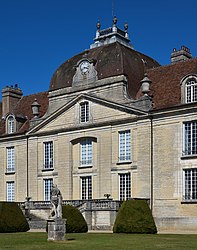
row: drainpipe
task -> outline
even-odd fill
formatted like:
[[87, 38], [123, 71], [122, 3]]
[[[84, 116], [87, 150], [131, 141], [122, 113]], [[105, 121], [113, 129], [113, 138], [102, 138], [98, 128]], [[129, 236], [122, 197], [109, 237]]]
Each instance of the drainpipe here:
[[153, 209], [153, 202], [154, 196], [153, 192], [154, 194], [153, 186], [154, 188], [153, 172], [153, 118], [154, 117], [150, 116], [150, 137], [151, 135], [150, 142], [150, 151], [151, 149], [150, 156], [150, 208], [152, 212]]
[[27, 191], [27, 196], [25, 197], [29, 197], [29, 158], [28, 154], [29, 150], [29, 140], [28, 139], [29, 139], [27, 135], [27, 149], [26, 151], [27, 157], [26, 161], [27, 159], [27, 167], [26, 165], [27, 169], [26, 167], [27, 174], [26, 179], [27, 177], [27, 184], [26, 191], [27, 189], [26, 193]]

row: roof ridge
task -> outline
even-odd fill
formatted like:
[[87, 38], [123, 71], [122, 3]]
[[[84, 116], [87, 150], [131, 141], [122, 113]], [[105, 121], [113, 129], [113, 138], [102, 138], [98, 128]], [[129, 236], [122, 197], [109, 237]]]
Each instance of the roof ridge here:
[[193, 58], [183, 61], [180, 61], [178, 62], [165, 65], [161, 65], [157, 67], [153, 68], [147, 69], [149, 71], [153, 71], [157, 69], [163, 68], [174, 67], [179, 64], [180, 66], [180, 64], [184, 64], [192, 61], [197, 61], [197, 57]]

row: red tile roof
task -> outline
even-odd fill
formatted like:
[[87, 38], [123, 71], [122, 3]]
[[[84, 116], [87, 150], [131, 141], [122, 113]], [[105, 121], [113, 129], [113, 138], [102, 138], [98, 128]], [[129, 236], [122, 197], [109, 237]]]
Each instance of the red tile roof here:
[[[41, 105], [40, 108], [40, 113], [39, 117], [41, 117], [46, 113], [48, 106], [48, 92], [42, 92], [34, 94], [27, 96], [23, 96], [17, 104], [13, 111], [11, 112], [17, 117], [22, 117], [24, 118], [24, 122], [17, 132], [18, 133], [25, 133], [29, 128], [29, 122], [33, 117], [32, 109], [31, 106], [35, 99], [37, 99], [37, 102]], [[5, 133], [5, 121], [2, 120], [0, 123], [0, 135], [6, 134]]]
[[[197, 58], [193, 58], [186, 61], [176, 63], [165, 66], [161, 66], [156, 68], [147, 70], [148, 76], [148, 77], [152, 82], [151, 86], [150, 87], [152, 97], [153, 95], [154, 109], [156, 109], [165, 108], [173, 106], [181, 105], [181, 80], [186, 76], [190, 74], [197, 74]], [[139, 90], [137, 96], [138, 97], [139, 97], [141, 90]]]

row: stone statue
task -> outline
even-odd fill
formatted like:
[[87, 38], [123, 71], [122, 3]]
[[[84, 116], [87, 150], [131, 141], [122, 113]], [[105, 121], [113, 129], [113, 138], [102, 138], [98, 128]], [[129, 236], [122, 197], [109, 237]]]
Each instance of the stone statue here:
[[51, 191], [50, 197], [51, 201], [52, 207], [49, 218], [62, 218], [62, 196], [60, 191], [57, 186], [58, 185], [53, 184]]
[[30, 211], [30, 201], [31, 197], [26, 197], [25, 200], [24, 204], [25, 216], [27, 219], [31, 220]]

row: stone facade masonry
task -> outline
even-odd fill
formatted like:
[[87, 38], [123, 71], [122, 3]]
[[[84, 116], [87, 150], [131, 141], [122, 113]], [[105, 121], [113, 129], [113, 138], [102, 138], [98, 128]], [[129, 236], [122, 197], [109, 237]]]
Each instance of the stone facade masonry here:
[[[197, 159], [193, 157], [184, 158], [182, 154], [183, 144], [183, 122], [197, 120], [196, 112], [191, 108], [186, 111], [183, 106], [180, 110], [156, 112], [151, 114], [124, 104], [127, 98], [124, 94], [124, 79], [118, 77], [115, 85], [115, 78], [109, 80], [108, 90], [105, 81], [98, 83], [97, 90], [94, 95], [84, 89], [75, 93], [70, 90], [62, 90], [49, 93], [49, 109], [44, 118], [38, 122], [36, 126], [32, 126], [29, 132], [24, 135], [12, 136], [0, 139], [0, 180], [0, 200], [6, 200], [6, 183], [12, 181], [15, 185], [15, 201], [20, 202], [24, 201], [26, 196], [30, 196], [32, 201], [44, 201], [44, 181], [51, 178], [61, 191], [64, 200], [81, 200], [82, 196], [81, 179], [88, 176], [92, 177], [92, 201], [104, 199], [105, 194], [111, 194], [110, 198], [115, 201], [120, 199], [120, 174], [130, 174], [131, 180], [131, 198], [142, 198], [150, 201], [150, 205], [159, 231], [172, 230], [197, 230], [196, 218], [197, 214], [196, 204], [189, 204], [183, 200], [183, 170], [189, 168], [197, 168]], [[96, 210], [96, 204], [93, 210], [82, 207], [82, 212], [88, 223], [90, 229], [112, 228], [117, 209]], [[131, 135], [130, 144], [131, 158], [127, 161], [119, 161], [119, 132], [129, 130]], [[92, 161], [90, 165], [84, 166], [80, 164], [81, 158], [81, 141], [86, 138], [92, 139]], [[48, 169], [44, 168], [44, 146], [45, 142], [53, 142], [53, 167]], [[6, 147], [14, 147], [15, 153], [15, 172], [7, 173], [7, 156]], [[80, 120], [80, 103], [87, 101], [89, 105], [89, 120], [83, 124]], [[112, 91], [112, 85], [117, 86]], [[107, 92], [110, 88], [108, 100]], [[115, 99], [122, 100], [115, 103]], [[72, 94], [71, 100], [68, 94]]]

